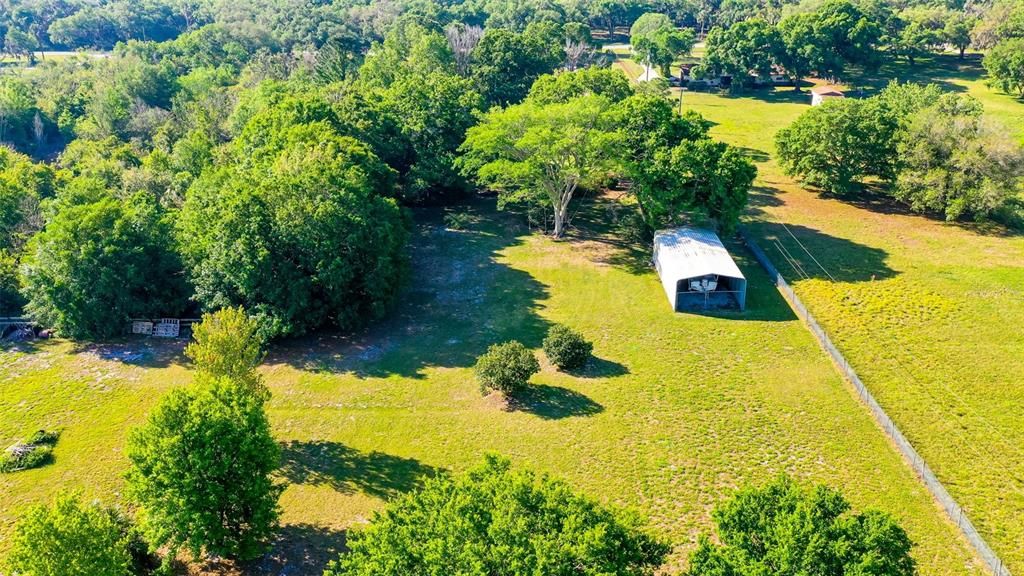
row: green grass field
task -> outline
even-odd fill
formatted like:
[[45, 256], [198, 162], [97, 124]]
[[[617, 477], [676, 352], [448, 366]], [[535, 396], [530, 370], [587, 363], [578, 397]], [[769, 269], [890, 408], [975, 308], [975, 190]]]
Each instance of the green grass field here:
[[[787, 89], [734, 95], [686, 92], [684, 102], [714, 122], [714, 136], [747, 149], [758, 163], [759, 176], [747, 225], [835, 340], [871, 390], [1013, 571], [1024, 571], [1024, 414], [1024, 251], [1024, 233], [992, 226], [950, 224], [909, 213], [886, 199], [849, 200], [824, 198], [800, 188], [772, 161], [774, 134], [808, 108], [808, 97]], [[1024, 139], [1024, 102], [986, 87], [977, 54], [962, 62], [954, 56], [938, 56], [913, 68], [890, 66], [865, 83], [869, 93], [893, 78], [937, 83], [947, 90], [965, 92], [983, 101], [986, 111]], [[783, 251], [796, 259], [792, 266]]]
[[[492, 198], [472, 205], [475, 222], [464, 232], [445, 231], [438, 211], [419, 211], [413, 245], [414, 275], [391, 319], [354, 339], [327, 334], [274, 347], [263, 370], [274, 396], [269, 407], [275, 433], [284, 446], [284, 536], [272, 555], [249, 569], [249, 573], [280, 573], [283, 563], [293, 565], [293, 573], [312, 574], [343, 543], [344, 529], [361, 524], [390, 497], [415, 487], [421, 477], [443, 470], [464, 470], [491, 450], [507, 455], [519, 464], [555, 474], [601, 502], [636, 508], [649, 519], [650, 528], [675, 544], [668, 573], [679, 571], [699, 532], [709, 528], [709, 511], [735, 488], [786, 471], [807, 482], [822, 482], [842, 489], [857, 508], [877, 507], [897, 515], [917, 544], [914, 554], [924, 575], [983, 574], [964, 543], [769, 282], [738, 245], [733, 248], [750, 282], [747, 313], [716, 316], [672, 313], [655, 274], [645, 263], [646, 248], [626, 245], [605, 230], [617, 206], [608, 200], [590, 204], [575, 218], [574, 240], [557, 242], [527, 230], [520, 216], [494, 213]], [[0, 441], [10, 443], [40, 427], [63, 429], [53, 464], [41, 469], [0, 476], [0, 541], [24, 506], [47, 499], [60, 489], [75, 488], [110, 502], [120, 502], [124, 438], [163, 393], [190, 380], [178, 344], [135, 340], [101, 347], [56, 342], [0, 353]], [[531, 393], [513, 407], [495, 396], [482, 397], [469, 369], [476, 356], [493, 342], [515, 338], [536, 349], [552, 322], [567, 323], [595, 342], [595, 359], [581, 374], [562, 374], [545, 365]], [[122, 362], [126, 353], [142, 355]]]

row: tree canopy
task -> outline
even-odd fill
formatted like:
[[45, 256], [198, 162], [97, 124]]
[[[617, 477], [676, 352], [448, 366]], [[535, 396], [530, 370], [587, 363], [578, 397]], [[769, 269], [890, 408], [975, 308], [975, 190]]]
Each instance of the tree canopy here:
[[999, 42], [985, 55], [984, 66], [990, 77], [991, 84], [1008, 93], [1016, 93], [1020, 98], [1024, 98], [1024, 38], [1014, 38]]
[[613, 103], [604, 96], [590, 94], [551, 104], [539, 104], [531, 101], [501, 109], [493, 109], [481, 118], [480, 123], [469, 130], [462, 148], [463, 155], [460, 161], [466, 173], [474, 175], [480, 183], [499, 192], [499, 205], [518, 202], [541, 206], [553, 212], [553, 233], [555, 237], [563, 236], [569, 213], [569, 205], [579, 187], [592, 184], [611, 167], [617, 141], [608, 113]]
[[145, 424], [129, 435], [126, 452], [130, 465], [127, 475], [127, 497], [140, 507], [139, 518], [143, 533], [154, 548], [168, 546], [172, 552], [184, 546], [195, 558], [203, 553], [245, 560], [255, 558], [264, 551], [276, 527], [279, 513], [277, 503], [282, 488], [270, 476], [278, 466], [280, 449], [272, 437], [264, 408], [264, 399], [253, 394], [228, 377], [217, 377], [200, 373], [192, 385], [172, 390], [162, 399]]
[[50, 505], [37, 505], [29, 508], [15, 524], [5, 560], [0, 566], [11, 573], [35, 576], [92, 576], [100, 574], [112, 576], [128, 576], [133, 573], [133, 559], [130, 549], [129, 523], [121, 513], [96, 503], [85, 503], [77, 494], [61, 492]]
[[483, 464], [458, 477], [441, 476], [428, 480], [422, 490], [396, 499], [384, 512], [377, 513], [365, 529], [351, 532], [347, 544], [351, 551], [330, 565], [324, 576], [395, 576], [418, 573], [446, 574], [481, 573], [494, 575], [541, 574], [556, 576], [617, 574], [621, 575], [652, 575], [667, 553], [669, 547], [643, 532], [636, 517], [609, 510], [573, 492], [564, 483], [523, 470], [514, 469], [508, 460], [488, 455]]
[[969, 96], [948, 94], [941, 97], [936, 104], [917, 112], [897, 145], [902, 166], [895, 184], [894, 197], [918, 211], [942, 213], [948, 221], [967, 216], [982, 219], [993, 215], [1024, 190], [1024, 148], [1010, 137], [1006, 128], [982, 116], [982, 104]]
[[830, 192], [851, 193], [865, 177], [873, 176], [889, 180], [894, 176], [896, 152], [895, 134], [899, 121], [879, 99], [843, 99], [826, 102], [805, 112], [792, 124], [778, 132], [776, 141], [780, 162], [787, 174], [798, 177], [804, 182]]
[[804, 490], [787, 477], [780, 477], [764, 486], [741, 489], [727, 502], [717, 507], [713, 513], [720, 544], [714, 543], [706, 536], [701, 536], [697, 549], [691, 553], [687, 576], [758, 576], [764, 574], [795, 576], [812, 573], [828, 576], [842, 576], [852, 574], [884, 574], [890, 576], [913, 576], [916, 564], [910, 554], [913, 544], [905, 532], [891, 516], [874, 509], [852, 514], [850, 505], [838, 491], [822, 486]]
[[45, 228], [29, 241], [23, 261], [25, 292], [28, 300], [26, 309], [32, 316], [66, 336], [73, 338], [106, 338], [124, 333], [131, 318], [150, 318], [176, 315], [183, 309], [187, 293], [181, 263], [174, 249], [171, 222], [150, 196], [140, 193], [124, 199], [113, 198], [98, 182], [81, 181], [81, 188], [66, 191]]
[[297, 334], [327, 324], [348, 328], [378, 317], [387, 309], [404, 275], [406, 224], [393, 196], [394, 174], [363, 144], [339, 133], [330, 121], [330, 106], [318, 107], [315, 102], [288, 101], [255, 114], [233, 145], [232, 155], [218, 170], [203, 174], [190, 191], [179, 220], [180, 245], [200, 302], [209, 309], [241, 305], [259, 319], [264, 336]]

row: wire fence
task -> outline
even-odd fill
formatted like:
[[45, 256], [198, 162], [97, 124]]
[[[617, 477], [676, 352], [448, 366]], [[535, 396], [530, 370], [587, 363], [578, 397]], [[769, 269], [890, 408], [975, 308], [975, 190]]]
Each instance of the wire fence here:
[[853, 386], [862, 400], [868, 407], [877, 423], [886, 433], [915, 472], [944, 510], [949, 518], [958, 528], [995, 576], [1011, 576], [1009, 569], [983, 538], [968, 517], [967, 513], [954, 499], [935, 475], [927, 464], [875, 399], [851, 366], [810, 312], [778, 271], [765, 253], [744, 231], [740, 233], [749, 250], [765, 270], [794, 311], [804, 322], [815, 336], [822, 348], [826, 351], [843, 374]]

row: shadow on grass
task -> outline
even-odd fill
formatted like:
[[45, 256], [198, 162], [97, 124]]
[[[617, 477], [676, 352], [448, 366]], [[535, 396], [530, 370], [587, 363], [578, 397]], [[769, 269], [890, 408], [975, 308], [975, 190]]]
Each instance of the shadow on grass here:
[[897, 272], [885, 264], [889, 254], [884, 250], [829, 235], [817, 229], [799, 225], [764, 222], [759, 222], [750, 227], [755, 231], [754, 238], [787, 280], [816, 279], [850, 283], [887, 279], [896, 276]]
[[586, 396], [573, 390], [557, 386], [539, 384], [528, 386], [508, 403], [509, 410], [521, 411], [533, 414], [543, 419], [554, 420], [577, 416], [590, 416], [598, 414], [604, 411], [604, 407]]
[[765, 213], [764, 208], [781, 206], [785, 203], [777, 197], [780, 192], [778, 188], [772, 186], [758, 185], [751, 188], [748, 195], [747, 210], [747, 215], [756, 215]]
[[884, 88], [892, 80], [925, 84], [937, 84], [943, 91], [954, 92], [965, 92], [967, 88], [951, 80], [978, 81], [986, 75], [982, 63], [982, 54], [967, 54], [962, 60], [955, 54], [933, 54], [919, 59], [912, 65], [904, 59], [890, 59], [878, 71], [854, 71], [853, 82], [864, 89], [864, 96], [871, 96]]
[[648, 273], [654, 270], [651, 261], [651, 244], [630, 237], [624, 227], [627, 220], [636, 209], [606, 196], [591, 198], [585, 198], [575, 202], [573, 208], [575, 212], [572, 224], [572, 234], [565, 240], [578, 244], [592, 242], [604, 248], [592, 257], [600, 263], [617, 267], [636, 275]]
[[164, 368], [174, 364], [182, 364], [187, 362], [184, 356], [184, 350], [188, 340], [182, 338], [174, 339], [163, 339], [143, 337], [130, 337], [106, 342], [75, 342], [73, 349], [74, 355], [82, 354], [92, 356], [98, 359], [147, 368]]
[[329, 562], [338, 558], [340, 554], [346, 552], [346, 531], [306, 524], [290, 524], [281, 527], [270, 551], [260, 559], [243, 566], [244, 573], [256, 576], [275, 576], [286, 575], [293, 576], [322, 574]]
[[801, 91], [797, 91], [791, 86], [754, 88], [723, 90], [718, 93], [721, 97], [729, 99], [754, 99], [769, 103], [798, 104], [810, 105], [811, 99], [808, 89], [814, 84], [806, 81], [801, 84]]
[[494, 207], [494, 200], [478, 198], [454, 209], [466, 215], [461, 231], [448, 229], [444, 222], [445, 210], [440, 208], [418, 208], [414, 210], [415, 227], [409, 247], [411, 258], [411, 276], [388, 317], [366, 331], [355, 335], [325, 332], [280, 343], [267, 358], [269, 363], [284, 362], [312, 372], [350, 373], [360, 377], [383, 377], [394, 375], [410, 378], [423, 378], [428, 367], [469, 367], [491, 344], [517, 339], [529, 348], [538, 348], [550, 324], [538, 314], [540, 303], [548, 298], [548, 288], [527, 272], [511, 267], [504, 262], [502, 252], [523, 242], [529, 232], [521, 215], [500, 213]]
[[736, 147], [742, 152], [752, 161], [756, 163], [760, 163], [768, 161], [770, 159], [770, 155], [766, 152], [760, 149], [745, 147]]
[[279, 472], [288, 482], [296, 484], [324, 485], [343, 493], [360, 492], [386, 500], [419, 487], [425, 479], [438, 474], [438, 469], [421, 463], [417, 460], [377, 452], [363, 453], [336, 442], [322, 441], [292, 441], [282, 444], [282, 465]]
[[630, 373], [629, 369], [624, 365], [614, 361], [593, 356], [591, 356], [583, 367], [579, 369], [566, 371], [571, 375], [583, 378], [610, 378], [625, 375]]

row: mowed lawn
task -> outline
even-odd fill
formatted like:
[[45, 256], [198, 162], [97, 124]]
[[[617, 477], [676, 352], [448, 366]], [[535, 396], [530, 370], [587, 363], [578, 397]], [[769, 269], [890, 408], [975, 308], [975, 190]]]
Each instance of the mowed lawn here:
[[[576, 219], [575, 239], [557, 242], [528, 231], [521, 216], [496, 213], [490, 198], [467, 207], [476, 218], [467, 231], [446, 231], [438, 211], [418, 211], [410, 285], [390, 319], [355, 338], [326, 334], [274, 347], [263, 370], [273, 393], [269, 414], [284, 449], [283, 541], [251, 573], [277, 573], [290, 562], [294, 573], [314, 574], [343, 542], [345, 529], [362, 524], [390, 498], [414, 488], [424, 476], [443, 470], [462, 471], [491, 451], [507, 455], [519, 465], [552, 473], [599, 501], [640, 510], [654, 531], [675, 544], [668, 573], [678, 573], [699, 532], [710, 529], [710, 510], [738, 487], [783, 473], [842, 489], [856, 508], [877, 507], [896, 515], [911, 535], [922, 574], [939, 576], [984, 573], [966, 546], [760, 270], [739, 246], [732, 246], [750, 282], [747, 313], [716, 316], [672, 313], [655, 274], [646, 264], [646, 248], [624, 245], [597, 223], [613, 219], [614, 205], [605, 200], [584, 208]], [[39, 427], [63, 429], [54, 464], [38, 470], [0, 476], [0, 541], [24, 506], [49, 499], [59, 489], [77, 489], [110, 502], [119, 502], [125, 461], [122, 450], [128, 430], [142, 421], [161, 394], [190, 380], [178, 343], [153, 345], [143, 340], [98, 348], [57, 342], [0, 354], [0, 443], [10, 443]], [[482, 396], [472, 376], [471, 363], [489, 344], [514, 338], [538, 349], [546, 329], [554, 322], [569, 324], [595, 342], [595, 359], [579, 374], [561, 374], [545, 364], [530, 393], [511, 406], [495, 396]]]
[[[782, 173], [772, 158], [774, 134], [808, 108], [808, 97], [785, 89], [736, 96], [686, 92], [683, 101], [715, 123], [712, 135], [747, 149], [758, 162], [759, 176], [747, 225], [840, 347], [871, 390], [962, 505], [988, 541], [1016, 573], [1024, 569], [1024, 332], [1024, 233], [993, 226], [962, 225], [910, 214], [886, 199], [858, 200], [828, 198], [802, 189]], [[937, 83], [946, 89], [971, 94], [983, 102], [987, 112], [1024, 139], [1024, 102], [986, 87], [977, 54], [963, 61], [953, 56], [938, 56], [915, 67], [889, 66], [868, 83], [870, 90], [886, 85], [886, 77]]]

